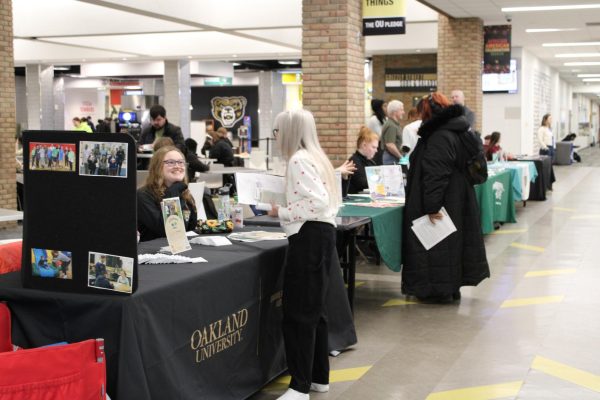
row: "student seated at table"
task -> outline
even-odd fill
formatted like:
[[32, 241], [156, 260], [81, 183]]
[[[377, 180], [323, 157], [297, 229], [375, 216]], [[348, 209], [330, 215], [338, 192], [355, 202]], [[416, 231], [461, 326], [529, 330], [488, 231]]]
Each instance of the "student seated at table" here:
[[190, 138], [185, 139], [185, 144], [187, 151], [186, 155], [188, 178], [190, 182], [195, 182], [196, 180], [195, 176], [196, 172], [205, 172], [209, 170], [209, 166], [200, 161], [198, 156], [196, 152], [198, 144], [195, 140]]
[[227, 167], [233, 166], [234, 161], [233, 146], [231, 142], [227, 137], [227, 132], [224, 127], [220, 127], [216, 132], [215, 137], [215, 142], [210, 151], [210, 158], [216, 159], [216, 163], [222, 164]]
[[137, 190], [138, 208], [138, 230], [140, 234], [140, 241], [146, 241], [166, 236], [160, 202], [166, 198], [179, 197], [187, 230], [193, 230], [197, 223], [197, 210], [192, 196], [187, 185], [185, 158], [183, 154], [176, 146], [165, 146], [156, 151], [150, 161], [148, 178], [145, 185]]
[[487, 161], [493, 161], [494, 159], [499, 160], [513, 160], [516, 158], [512, 154], [504, 152], [500, 145], [500, 140], [501, 136], [500, 132], [495, 131], [491, 134], [489, 139], [489, 143], [485, 149], [485, 153]]
[[349, 178], [346, 183], [348, 188], [347, 193], [350, 194], [356, 194], [368, 188], [368, 184], [365, 167], [370, 166], [376, 166], [374, 158], [378, 150], [379, 142], [379, 138], [377, 134], [363, 125], [360, 129], [357, 141], [357, 151], [348, 159], [353, 162], [356, 168], [354, 172]]

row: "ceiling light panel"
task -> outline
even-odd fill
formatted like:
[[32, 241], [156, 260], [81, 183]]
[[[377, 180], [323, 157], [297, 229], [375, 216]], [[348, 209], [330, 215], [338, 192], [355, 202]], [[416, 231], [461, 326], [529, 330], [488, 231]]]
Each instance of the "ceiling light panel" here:
[[548, 11], [560, 11], [575, 10], [596, 9], [600, 9], [600, 4], [581, 4], [579, 5], [565, 5], [543, 6], [529, 6], [511, 7], [507, 7], [501, 8], [501, 12], [525, 12]]
[[600, 57], [600, 53], [598, 52], [594, 52], [596, 53], [566, 53], [556, 54], [555, 57], [558, 58], [585, 58], [596, 57]]
[[531, 28], [524, 30], [528, 33], [541, 33], [558, 32], [577, 31], [580, 29], [574, 28]]

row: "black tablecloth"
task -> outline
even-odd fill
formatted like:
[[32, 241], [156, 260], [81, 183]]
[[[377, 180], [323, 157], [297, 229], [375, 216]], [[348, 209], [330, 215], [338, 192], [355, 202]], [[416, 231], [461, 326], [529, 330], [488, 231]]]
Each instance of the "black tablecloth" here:
[[[281, 291], [282, 265], [288, 241], [251, 243], [234, 242], [233, 246], [216, 247], [194, 246], [192, 250], [182, 254], [193, 257], [202, 256], [210, 262], [195, 264], [141, 265], [139, 272], [139, 289], [134, 295], [127, 297], [120, 296], [51, 292], [21, 288], [20, 275], [16, 273], [0, 276], [0, 300], [7, 300], [13, 314], [13, 342], [24, 347], [35, 347], [61, 341], [74, 342], [103, 336], [106, 344], [108, 383], [107, 391], [112, 399], [243, 399], [255, 392], [286, 368], [281, 330]], [[342, 349], [356, 343], [356, 335], [339, 268], [332, 268], [337, 273], [329, 293], [330, 349]], [[156, 251], [167, 242], [162, 239], [140, 244], [140, 253]]]
[[531, 183], [530, 188], [529, 196], [528, 200], [546, 200], [546, 191], [552, 189], [552, 185], [555, 180], [551, 159], [548, 155], [541, 155], [534, 157], [521, 159], [516, 161], [523, 161], [525, 160], [534, 162], [538, 175], [535, 181]]

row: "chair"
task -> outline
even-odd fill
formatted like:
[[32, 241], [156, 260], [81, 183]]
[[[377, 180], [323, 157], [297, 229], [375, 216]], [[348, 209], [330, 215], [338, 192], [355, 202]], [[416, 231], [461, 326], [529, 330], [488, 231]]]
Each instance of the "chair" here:
[[0, 400], [28, 400], [59, 399], [102, 400], [106, 399], [106, 365], [103, 339], [92, 339], [77, 343], [36, 348], [32, 349], [12, 351], [10, 323], [10, 311], [5, 303], [0, 303]]
[[572, 163], [572, 159], [573, 143], [571, 142], [557, 142], [555, 151], [554, 160], [554, 165], [569, 165]]
[[196, 205], [197, 211], [198, 220], [206, 221], [207, 219], [206, 213], [204, 208], [203, 201], [205, 182], [197, 182], [193, 183], [189, 183], [188, 186]]
[[137, 170], [136, 172], [137, 176], [136, 177], [137, 181], [136, 183], [136, 187], [139, 188], [145, 184], [148, 176], [149, 172], [148, 170]]

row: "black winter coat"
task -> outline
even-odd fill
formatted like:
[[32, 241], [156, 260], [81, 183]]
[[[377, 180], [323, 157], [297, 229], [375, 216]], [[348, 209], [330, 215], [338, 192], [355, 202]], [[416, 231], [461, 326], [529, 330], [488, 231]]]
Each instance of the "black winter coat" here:
[[[458, 136], [470, 129], [461, 105], [453, 105], [436, 114], [429, 121], [424, 121], [418, 132], [420, 139], [410, 158], [410, 167], [408, 172], [404, 213], [402, 289], [404, 294], [420, 297], [439, 297], [452, 295], [462, 286], [474, 286], [490, 275], [480, 221], [480, 211], [473, 187], [466, 180], [466, 154]], [[426, 214], [436, 213], [444, 206], [458, 230], [428, 251], [426, 251], [412, 230], [412, 221]]]

